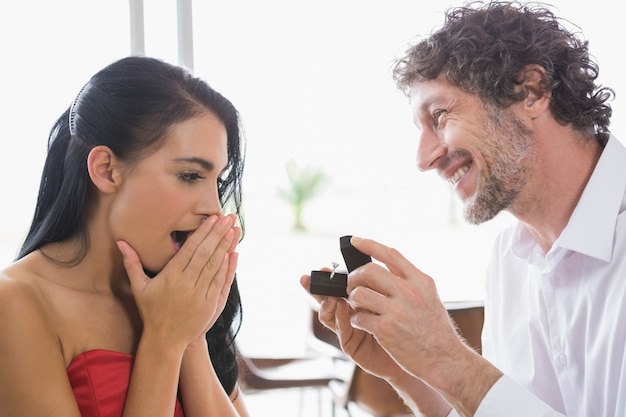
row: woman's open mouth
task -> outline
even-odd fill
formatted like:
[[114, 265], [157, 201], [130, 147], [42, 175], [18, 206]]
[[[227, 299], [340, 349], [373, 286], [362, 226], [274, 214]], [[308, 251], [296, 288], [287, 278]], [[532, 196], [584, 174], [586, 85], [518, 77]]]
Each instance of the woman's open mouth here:
[[183, 245], [189, 236], [190, 234], [191, 236], [192, 231], [175, 231], [171, 233], [171, 239], [175, 248], [177, 252]]

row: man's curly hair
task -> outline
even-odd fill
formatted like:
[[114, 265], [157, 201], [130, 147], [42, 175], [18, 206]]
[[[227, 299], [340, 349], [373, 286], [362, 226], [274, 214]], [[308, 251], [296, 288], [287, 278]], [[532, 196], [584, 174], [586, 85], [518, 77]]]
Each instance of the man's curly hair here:
[[444, 73], [449, 82], [468, 92], [476, 94], [484, 105], [505, 108], [524, 99], [528, 93], [515, 87], [521, 84], [525, 67], [534, 64], [542, 66], [546, 71], [544, 88], [552, 93], [551, 110], [556, 120], [575, 129], [590, 139], [594, 137], [604, 145], [608, 139], [610, 119], [612, 111], [607, 101], [615, 95], [612, 89], [596, 85], [599, 69], [589, 54], [587, 41], [578, 38], [577, 34], [566, 30], [551, 11], [540, 3], [522, 4], [518, 2], [476, 2], [448, 10], [443, 27], [407, 50], [404, 56], [397, 59], [393, 67], [393, 77], [399, 89], [408, 95], [412, 83], [434, 79]]

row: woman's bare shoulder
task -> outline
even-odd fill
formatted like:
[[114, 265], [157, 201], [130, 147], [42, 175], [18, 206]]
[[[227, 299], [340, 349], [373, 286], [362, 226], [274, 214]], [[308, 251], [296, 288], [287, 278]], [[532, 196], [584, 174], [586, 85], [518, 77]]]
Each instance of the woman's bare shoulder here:
[[32, 277], [28, 277], [29, 273], [14, 264], [0, 271], [0, 304], [8, 308], [27, 308], [31, 302], [37, 304], [36, 289], [32, 284]]
[[[22, 359], [25, 361], [34, 359], [27, 357], [37, 354], [42, 354], [49, 357], [61, 352], [58, 336], [50, 321], [50, 309], [41, 284], [41, 280], [30, 266], [29, 262], [19, 261], [0, 271], [0, 332], [3, 336], [0, 340], [0, 351], [11, 352], [12, 360]], [[0, 363], [5, 363], [0, 357]]]
[[[7, 415], [43, 415], [42, 412], [50, 416], [54, 415], [77, 416], [78, 412], [67, 377], [63, 355], [59, 340], [48, 319], [45, 298], [41, 296], [36, 277], [32, 276], [28, 269], [13, 265], [0, 271], [0, 349], [0, 384], [4, 389], [0, 390], [0, 403]], [[36, 394], [38, 401], [32, 401]]]
[[40, 307], [40, 303], [37, 296], [37, 278], [35, 272], [30, 268], [28, 260], [21, 260], [13, 263], [0, 271], [0, 304], [8, 308], [25, 308]]
[[16, 332], [23, 333], [30, 328], [34, 328], [40, 331], [45, 324], [46, 315], [42, 300], [38, 293], [36, 281], [29, 271], [14, 264], [0, 271], [0, 331], [6, 337], [7, 333]]

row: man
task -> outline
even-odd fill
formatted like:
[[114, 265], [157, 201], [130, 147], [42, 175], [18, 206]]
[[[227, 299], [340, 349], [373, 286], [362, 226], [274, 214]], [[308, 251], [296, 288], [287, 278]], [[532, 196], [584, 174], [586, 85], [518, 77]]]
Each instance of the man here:
[[[410, 100], [419, 135], [417, 161], [419, 170], [434, 170], [453, 186], [464, 205], [465, 219], [478, 225], [506, 209], [518, 219], [517, 224], [498, 238], [488, 272], [482, 357], [462, 342], [437, 294], [434, 282], [395, 250], [371, 240], [352, 238], [355, 247], [380, 262], [369, 263], [349, 274], [347, 299], [316, 297], [320, 303], [320, 321], [338, 333], [343, 349], [361, 368], [390, 382], [416, 414], [431, 416], [626, 416], [626, 213], [626, 149], [609, 133], [611, 89], [596, 86], [598, 67], [589, 57], [587, 43], [566, 30], [547, 8], [512, 3], [491, 3], [451, 9], [442, 28], [411, 48], [394, 66], [394, 79]], [[307, 289], [310, 278], [305, 274], [300, 282]]]

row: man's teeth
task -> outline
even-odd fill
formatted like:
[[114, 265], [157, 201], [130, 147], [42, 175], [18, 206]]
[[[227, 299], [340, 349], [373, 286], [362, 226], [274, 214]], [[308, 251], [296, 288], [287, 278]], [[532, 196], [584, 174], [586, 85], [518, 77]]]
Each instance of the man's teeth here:
[[455, 185], [462, 176], [469, 171], [470, 167], [470, 165], [466, 165], [458, 169], [448, 180], [449, 184]]

